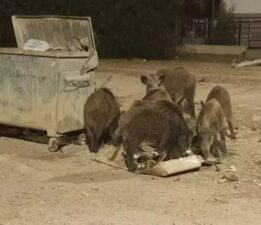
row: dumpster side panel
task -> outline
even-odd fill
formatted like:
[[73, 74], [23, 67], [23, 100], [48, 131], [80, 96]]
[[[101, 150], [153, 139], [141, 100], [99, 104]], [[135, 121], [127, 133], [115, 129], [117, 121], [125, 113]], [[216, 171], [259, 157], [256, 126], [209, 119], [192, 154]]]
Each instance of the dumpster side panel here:
[[[83, 129], [83, 111], [84, 105], [86, 101], [89, 96], [94, 90], [94, 78], [95, 74], [94, 72], [90, 72], [81, 76], [79, 69], [83, 66], [86, 61], [86, 58], [77, 59], [73, 58], [60, 58], [59, 61], [59, 67], [60, 75], [61, 79], [59, 80], [58, 115], [57, 119], [58, 129], [58, 133], [64, 133]], [[75, 78], [75, 81], [73, 85], [67, 83], [68, 77], [72, 80]], [[77, 78], [88, 77], [82, 82], [77, 84], [78, 81]]]
[[57, 130], [57, 125], [57, 88], [58, 82], [57, 59], [33, 56], [20, 55], [0, 54], [0, 124], [45, 130]]

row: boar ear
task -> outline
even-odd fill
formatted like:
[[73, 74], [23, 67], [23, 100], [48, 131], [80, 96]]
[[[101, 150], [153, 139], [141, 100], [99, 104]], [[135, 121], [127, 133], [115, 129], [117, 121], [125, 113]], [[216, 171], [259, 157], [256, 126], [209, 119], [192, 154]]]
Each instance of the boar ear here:
[[147, 85], [148, 81], [148, 77], [145, 75], [141, 75], [140, 79], [143, 84]]
[[204, 107], [205, 103], [201, 100], [201, 102], [200, 102], [202, 107]]
[[159, 79], [161, 85], [164, 81], [166, 76], [164, 75], [160, 75], [159, 78]]

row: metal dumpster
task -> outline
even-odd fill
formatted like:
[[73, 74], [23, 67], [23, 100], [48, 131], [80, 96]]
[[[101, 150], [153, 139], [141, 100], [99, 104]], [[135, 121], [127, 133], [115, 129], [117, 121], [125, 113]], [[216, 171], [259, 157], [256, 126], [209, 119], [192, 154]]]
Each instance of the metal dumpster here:
[[[87, 17], [35, 16], [13, 16], [12, 20], [18, 47], [19, 48], [0, 48], [0, 124], [46, 131], [49, 138], [49, 150], [54, 151], [59, 149], [58, 139], [66, 133], [83, 129], [83, 107], [85, 102], [88, 97], [94, 90], [94, 83], [95, 69], [98, 65], [98, 56], [96, 51], [92, 28], [91, 19]], [[30, 39], [36, 39], [45, 41], [52, 47], [53, 51], [38, 52], [40, 51], [24, 51], [22, 46]], [[80, 38], [84, 38], [88, 40], [88, 51], [73, 51], [65, 50], [74, 37]]]

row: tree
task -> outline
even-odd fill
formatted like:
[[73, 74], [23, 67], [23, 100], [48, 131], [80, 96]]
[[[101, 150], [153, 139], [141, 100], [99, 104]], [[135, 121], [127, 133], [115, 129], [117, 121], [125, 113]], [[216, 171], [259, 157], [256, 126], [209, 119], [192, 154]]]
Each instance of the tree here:
[[99, 44], [98, 49], [100, 57], [119, 57], [162, 58], [169, 58], [175, 56], [175, 47], [179, 44], [177, 24], [182, 20], [187, 20], [195, 17], [200, 18], [207, 15], [210, 0], [115, 0], [79, 0], [75, 1], [69, 0], [8, 0], [0, 0], [0, 17], [2, 22], [0, 30], [0, 44], [6, 46], [14, 46], [15, 42], [11, 21], [12, 14], [23, 14], [38, 15], [43, 14], [89, 16], [92, 18], [95, 35]]

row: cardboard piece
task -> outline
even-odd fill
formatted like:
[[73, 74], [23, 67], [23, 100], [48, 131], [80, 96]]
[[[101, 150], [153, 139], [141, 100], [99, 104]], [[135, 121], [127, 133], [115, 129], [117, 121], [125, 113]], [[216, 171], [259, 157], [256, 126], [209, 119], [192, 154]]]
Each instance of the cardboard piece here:
[[104, 145], [99, 151], [96, 155], [96, 156], [95, 160], [101, 163], [103, 163], [113, 167], [122, 169], [127, 170], [128, 170], [127, 165], [126, 167], [125, 159], [123, 155], [123, 147], [117, 148], [115, 146], [109, 145]]
[[[203, 162], [203, 160], [200, 156], [194, 155], [183, 158], [166, 161], [161, 162], [157, 164], [153, 167], [149, 169], [142, 172], [144, 174], [162, 177], [165, 177], [193, 170], [198, 169], [200, 168]], [[108, 145], [105, 145], [97, 154], [95, 160], [102, 163], [118, 168], [122, 169], [127, 170], [124, 157], [123, 154], [123, 149], [122, 147], [117, 149], [116, 147]]]
[[203, 161], [201, 157], [196, 155], [192, 155], [192, 156], [185, 157], [183, 158], [175, 159], [167, 161], [163, 161], [157, 164], [153, 167], [143, 172], [145, 174], [156, 176], [165, 177], [181, 173], [194, 170], [196, 169], [200, 169], [201, 166]]

